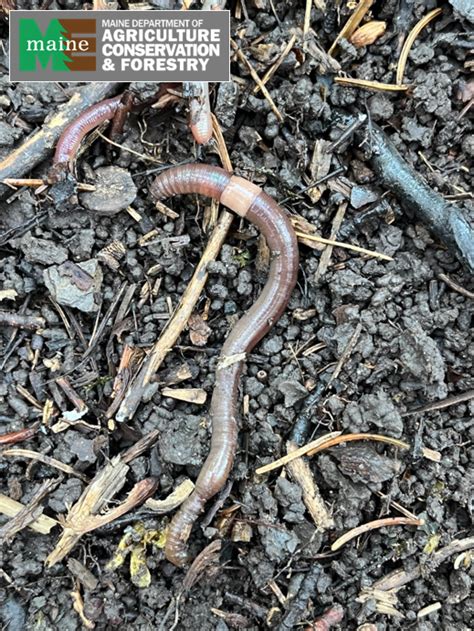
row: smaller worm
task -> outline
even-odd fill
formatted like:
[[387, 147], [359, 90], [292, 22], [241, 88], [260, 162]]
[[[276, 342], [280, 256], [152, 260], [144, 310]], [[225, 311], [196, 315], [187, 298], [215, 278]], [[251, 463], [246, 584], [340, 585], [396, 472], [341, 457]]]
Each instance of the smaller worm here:
[[196, 193], [212, 197], [254, 224], [265, 237], [271, 253], [271, 263], [267, 281], [259, 298], [231, 330], [223, 346], [216, 372], [215, 384], [210, 407], [210, 415], [212, 422], [212, 432], [210, 452], [197, 479], [194, 491], [184, 502], [170, 524], [165, 549], [166, 558], [177, 566], [184, 566], [188, 561], [187, 541], [194, 523], [204, 509], [206, 502], [224, 487], [231, 470], [237, 446], [238, 424], [238, 391], [240, 379], [246, 356], [271, 328], [285, 310], [296, 282], [299, 257], [296, 237], [289, 219], [281, 207], [256, 185], [240, 177], [233, 176], [223, 169], [201, 164], [191, 164], [169, 169], [155, 179], [151, 186], [151, 193], [158, 199], [186, 193]]
[[[125, 99], [126, 93], [102, 101], [88, 108], [64, 130], [58, 141], [53, 159], [53, 167], [50, 173], [50, 178], [53, 182], [60, 178], [59, 172], [65, 166], [71, 169], [79, 147], [85, 135], [106, 121], [113, 119], [122, 108], [124, 114], [132, 108], [131, 98]], [[200, 145], [208, 142], [212, 136], [212, 121], [210, 111], [208, 84], [191, 81], [188, 85], [195, 87], [190, 92], [190, 128], [195, 139]], [[155, 100], [161, 96], [171, 84], [161, 84]], [[123, 125], [124, 118], [123, 115], [114, 128], [116, 130]]]
[[209, 94], [209, 84], [202, 82], [185, 82], [183, 85], [183, 96], [189, 97], [189, 126], [195, 141], [199, 144], [205, 144], [209, 142], [213, 133]]
[[104, 122], [112, 119], [115, 115], [121, 103], [123, 95], [119, 95], [102, 101], [88, 108], [75, 120], [67, 127], [60, 137], [55, 152], [53, 160], [53, 165], [66, 165], [70, 168], [81, 143], [86, 134], [97, 127]]
[[31, 427], [16, 431], [5, 434], [0, 435], [0, 445], [14, 444], [31, 438], [37, 434], [40, 424], [35, 422]]

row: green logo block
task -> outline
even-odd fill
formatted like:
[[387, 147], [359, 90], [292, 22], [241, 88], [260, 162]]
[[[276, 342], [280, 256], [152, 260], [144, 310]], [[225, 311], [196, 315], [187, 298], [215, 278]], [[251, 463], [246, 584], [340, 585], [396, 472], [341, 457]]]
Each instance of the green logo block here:
[[52, 19], [49, 23], [44, 34], [34, 19], [26, 18], [20, 18], [19, 23], [19, 71], [34, 72], [37, 70], [37, 60], [43, 69], [46, 69], [49, 63], [51, 71], [64, 72], [71, 72], [71, 68], [67, 65], [71, 60], [67, 53], [67, 46], [68, 40], [65, 36], [67, 31], [58, 19]]

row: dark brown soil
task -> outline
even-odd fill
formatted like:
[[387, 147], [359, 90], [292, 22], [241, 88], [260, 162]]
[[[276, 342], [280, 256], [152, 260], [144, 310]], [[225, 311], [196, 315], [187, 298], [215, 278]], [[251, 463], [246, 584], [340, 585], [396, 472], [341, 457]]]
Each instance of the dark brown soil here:
[[[408, 60], [405, 81], [414, 87], [407, 94], [365, 92], [336, 85], [316, 54], [304, 51], [301, 40], [305, 3], [301, 0], [247, 0], [248, 19], [233, 20], [233, 33], [261, 77], [295, 32], [296, 43], [267, 88], [285, 120], [281, 125], [241, 64], [233, 63], [232, 73], [242, 81], [213, 87], [213, 107], [221, 124], [235, 171], [260, 185], [291, 212], [298, 213], [329, 238], [333, 218], [342, 201], [349, 204], [338, 238], [394, 258], [387, 262], [336, 247], [326, 273], [318, 274], [321, 252], [302, 245], [299, 282], [285, 314], [249, 358], [241, 390], [248, 397], [229, 497], [206, 529], [195, 528], [190, 541], [195, 554], [214, 538], [223, 537], [220, 567], [204, 575], [175, 607], [185, 573], [166, 562], [161, 551], [149, 545], [147, 561], [152, 577], [151, 586], [141, 589], [131, 583], [128, 562], [113, 573], [105, 569], [127, 527], [140, 519], [148, 529], [163, 528], [167, 520], [142, 510], [83, 537], [70, 555], [89, 569], [98, 583], [92, 591], [81, 588], [87, 617], [99, 628], [170, 629], [177, 618], [177, 629], [277, 628], [309, 572], [315, 574], [315, 586], [295, 623], [311, 622], [335, 602], [343, 606], [345, 614], [340, 629], [356, 629], [364, 623], [375, 623], [375, 628], [465, 631], [473, 627], [474, 600], [470, 592], [474, 565], [468, 556], [455, 567], [456, 554], [437, 567], [430, 561], [433, 551], [472, 534], [472, 400], [445, 408], [406, 416], [405, 412], [473, 389], [472, 301], [437, 278], [442, 273], [472, 292], [472, 280], [453, 255], [378, 182], [360, 140], [349, 138], [333, 157], [330, 170], [345, 167], [345, 174], [320, 186], [321, 200], [300, 191], [312, 183], [311, 162], [317, 140], [335, 141], [344, 128], [344, 115], [362, 112], [383, 127], [410, 165], [440, 194], [454, 201], [473, 220], [469, 172], [474, 145], [467, 104], [472, 95], [472, 45], [469, 3], [410, 0], [374, 2], [373, 17], [388, 21], [386, 34], [366, 49], [343, 43], [337, 57], [344, 72], [356, 77], [393, 83], [400, 39], [428, 10], [441, 5], [444, 12], [417, 39]], [[156, 212], [147, 189], [157, 165], [97, 141], [79, 160], [78, 180], [85, 182], [94, 170], [112, 164], [129, 171], [138, 190], [133, 206], [143, 219], [138, 223], [125, 211], [110, 218], [86, 209], [76, 197], [55, 205], [47, 194], [21, 189], [1, 202], [0, 289], [14, 289], [17, 297], [3, 299], [1, 309], [45, 318], [43, 331], [1, 329], [0, 434], [31, 426], [42, 414], [17, 389], [21, 385], [43, 405], [49, 398], [62, 413], [74, 409], [52, 380], [65, 373], [89, 408], [83, 424], [55, 434], [48, 427], [20, 446], [54, 457], [90, 477], [142, 435], [159, 429], [158, 445], [133, 461], [125, 491], [147, 476], [158, 476], [161, 499], [186, 477], [195, 478], [207, 452], [209, 440], [208, 408], [163, 397], [159, 383], [128, 425], [109, 432], [104, 414], [111, 401], [112, 383], [125, 343], [147, 350], [159, 336], [188, 283], [208, 237], [203, 228], [204, 201], [188, 197], [169, 203], [180, 216], [174, 220]], [[70, 594], [76, 583], [66, 560], [46, 570], [44, 562], [58, 539], [58, 527], [46, 536], [24, 529], [0, 551], [0, 619], [5, 629], [74, 630], [82, 627]], [[218, 352], [233, 321], [253, 303], [266, 278], [258, 264], [258, 234], [236, 220], [195, 312], [207, 312], [211, 333], [204, 348], [195, 347], [186, 331], [158, 375], [187, 363], [192, 375], [181, 387], [199, 387], [211, 394]], [[314, 479], [336, 523], [333, 530], [318, 532], [304, 504], [300, 487], [278, 470], [262, 477], [255, 469], [283, 455], [294, 424], [303, 413], [310, 420], [303, 443], [331, 431], [379, 433], [404, 440], [414, 446], [408, 453], [377, 443], [351, 443], [323, 452], [309, 460]], [[75, 89], [74, 84], [8, 84], [7, 55], [2, 56], [4, 75], [0, 82], [0, 159], [6, 156]], [[160, 113], [150, 110], [130, 117], [120, 143], [138, 153], [158, 157], [165, 166], [196, 158], [183, 107]], [[88, 262], [115, 238], [126, 247], [117, 272], [100, 261], [100, 292], [81, 310], [74, 306], [57, 309], [45, 284], [44, 270], [54, 265]], [[25, 504], [45, 479], [61, 477], [58, 470], [20, 458], [0, 457], [1, 492]], [[422, 574], [397, 592], [399, 617], [378, 612], [373, 598], [361, 603], [360, 592], [395, 569], [411, 570], [421, 564]], [[330, 544], [347, 530], [381, 517], [400, 515], [390, 500], [426, 521], [420, 528], [402, 526], [373, 531], [332, 554]], [[310, 41], [327, 51], [348, 15], [347, 2], [329, 2], [326, 13], [312, 7]], [[137, 289], [120, 330], [112, 331], [111, 321], [87, 361], [81, 361], [97, 320], [102, 320], [123, 282]], [[44, 500], [44, 513], [57, 519], [79, 498], [85, 484], [63, 473], [57, 487]], [[149, 279], [152, 285], [160, 278], [160, 289], [140, 306], [140, 292]], [[330, 377], [356, 332], [356, 342], [335, 380]], [[219, 164], [215, 150], [206, 147], [198, 152], [200, 161]], [[82, 8], [79, 0], [54, 0], [49, 8]], [[439, 464], [421, 457], [422, 446], [441, 452]], [[235, 540], [243, 524], [251, 527], [249, 542]], [[152, 93], [154, 85], [132, 85], [142, 97]], [[420, 610], [438, 601], [442, 607], [418, 619]], [[139, 239], [155, 227], [157, 236], [141, 245]], [[50, 166], [45, 162], [30, 177], [43, 177]], [[314, 388], [330, 383], [317, 401]], [[228, 507], [238, 507], [229, 524]]]

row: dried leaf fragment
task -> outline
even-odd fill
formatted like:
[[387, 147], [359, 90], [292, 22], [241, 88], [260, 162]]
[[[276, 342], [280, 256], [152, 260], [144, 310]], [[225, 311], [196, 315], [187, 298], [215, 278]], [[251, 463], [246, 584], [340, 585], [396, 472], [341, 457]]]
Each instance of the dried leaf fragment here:
[[357, 47], [364, 47], [372, 44], [385, 33], [387, 25], [385, 21], [373, 20], [368, 22], [356, 30], [350, 38], [350, 42]]
[[188, 324], [190, 332], [190, 339], [193, 345], [201, 347], [206, 345], [212, 330], [207, 324], [202, 317], [198, 314], [193, 314], [189, 319]]
[[147, 478], [135, 484], [125, 500], [113, 509], [109, 509], [105, 513], [101, 512], [110, 502], [119, 490], [124, 486], [129, 467], [124, 461], [126, 454], [122, 457], [118, 456], [112, 459], [104, 468], [99, 471], [78, 500], [71, 508], [66, 517], [62, 519], [63, 533], [55, 548], [47, 558], [46, 563], [49, 567], [62, 560], [72, 549], [84, 534], [109, 523], [128, 512], [151, 496], [156, 491], [157, 481], [153, 478]]
[[142, 522], [137, 522], [132, 526], [126, 528], [125, 533], [121, 539], [113, 556], [107, 564], [105, 568], [109, 571], [113, 571], [122, 566], [129, 554], [130, 556], [130, 575], [132, 583], [141, 589], [149, 586], [151, 582], [151, 575], [146, 563], [146, 547], [150, 544], [160, 549], [164, 547], [166, 540], [166, 530], [148, 530]]
[[156, 500], [152, 498], [148, 499], [145, 503], [145, 506], [158, 514], [164, 514], [172, 511], [182, 504], [192, 492], [194, 489], [194, 484], [191, 480], [187, 479], [173, 490], [167, 497], [162, 500]]

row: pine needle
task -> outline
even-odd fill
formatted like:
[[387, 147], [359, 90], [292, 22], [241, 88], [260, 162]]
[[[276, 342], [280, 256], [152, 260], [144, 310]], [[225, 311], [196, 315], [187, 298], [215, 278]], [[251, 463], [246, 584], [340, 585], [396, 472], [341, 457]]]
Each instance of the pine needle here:
[[299, 237], [306, 239], [315, 241], [323, 244], [346, 249], [373, 257], [382, 259], [383, 260], [392, 261], [393, 258], [385, 254], [375, 251], [368, 250], [364, 248], [354, 245], [325, 238], [315, 235], [300, 232], [296, 231], [295, 234]]
[[437, 8], [425, 15], [414, 27], [409, 34], [402, 49], [398, 63], [396, 77], [396, 84], [401, 85], [402, 83], [408, 56], [414, 42], [420, 33], [431, 21], [442, 13], [442, 8]]

